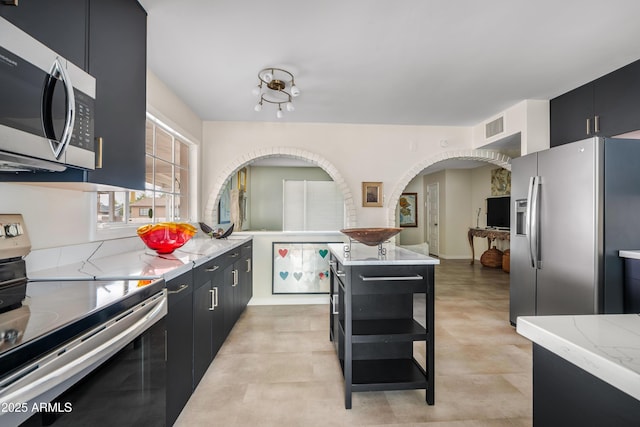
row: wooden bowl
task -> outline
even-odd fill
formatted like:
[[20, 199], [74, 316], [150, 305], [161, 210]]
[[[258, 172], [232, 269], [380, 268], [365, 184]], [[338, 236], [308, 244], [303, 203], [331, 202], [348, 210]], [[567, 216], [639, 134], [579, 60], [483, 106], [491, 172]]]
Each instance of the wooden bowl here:
[[349, 229], [345, 229], [339, 230], [350, 238], [366, 245], [371, 246], [376, 246], [386, 241], [403, 230], [400, 228], [353, 228]]

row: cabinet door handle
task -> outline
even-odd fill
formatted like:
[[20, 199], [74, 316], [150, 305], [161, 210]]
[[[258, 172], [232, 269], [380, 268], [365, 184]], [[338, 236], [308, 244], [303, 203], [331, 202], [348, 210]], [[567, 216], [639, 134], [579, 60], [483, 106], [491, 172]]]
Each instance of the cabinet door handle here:
[[347, 275], [343, 272], [345, 271], [337, 270], [336, 273], [337, 276], [340, 277], [344, 277]]
[[246, 260], [247, 264], [247, 268], [246, 273], [251, 272], [251, 258], [250, 258]]
[[230, 255], [229, 256], [229, 257], [234, 258], [239, 256], [239, 253], [237, 252], [235, 253], [234, 253]]
[[587, 118], [586, 121], [586, 135], [590, 135], [591, 132], [590, 127], [590, 118]]
[[599, 120], [599, 116], [595, 116], [594, 121], [594, 131], [595, 133], [599, 133], [600, 131]]
[[209, 291], [211, 295], [211, 305], [209, 309], [210, 311], [214, 311], [216, 309], [214, 308], [218, 306], [218, 287], [214, 287], [213, 289], [209, 290]]
[[423, 276], [417, 274], [414, 276], [386, 276], [388, 277], [380, 276], [367, 276], [359, 275], [360, 279], [363, 281], [416, 281], [423, 280]]
[[167, 292], [169, 294], [177, 294], [183, 291], [189, 287], [189, 285], [185, 284], [181, 284], [176, 290], [172, 290]]
[[97, 141], [97, 146], [95, 162], [95, 168], [100, 170], [103, 166], [103, 138], [98, 136]]
[[217, 270], [218, 268], [219, 270], [219, 266], [215, 265], [215, 266], [208, 268], [205, 269], [206, 272], [213, 272]]
[[336, 298], [339, 295], [335, 294], [331, 296], [332, 310], [332, 314], [339, 314], [339, 313], [336, 302]]
[[233, 282], [232, 286], [235, 287], [238, 283], [238, 271], [239, 270], [235, 269], [233, 271], [232, 269], [233, 278]]

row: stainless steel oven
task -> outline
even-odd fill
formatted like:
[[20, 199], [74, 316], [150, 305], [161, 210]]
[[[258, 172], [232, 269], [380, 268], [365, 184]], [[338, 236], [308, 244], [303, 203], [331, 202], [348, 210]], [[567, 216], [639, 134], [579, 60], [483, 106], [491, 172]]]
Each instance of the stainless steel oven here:
[[[51, 287], [62, 295], [80, 291], [99, 293], [101, 286], [111, 287], [111, 292], [119, 293], [122, 287], [136, 287], [135, 282], [41, 282], [33, 284], [23, 305], [2, 315], [5, 324], [0, 324], [5, 336], [17, 343], [5, 342], [9, 349], [3, 354], [0, 376], [0, 426], [138, 426], [143, 425], [164, 426], [166, 414], [166, 327], [167, 300], [166, 288], [146, 298], [144, 292], [136, 291], [128, 298], [92, 311], [87, 316], [78, 314], [84, 310], [61, 306], [55, 296], [44, 301], [37, 297], [38, 292], [50, 294]], [[61, 325], [34, 338], [34, 329], [50, 329], [52, 323]], [[155, 283], [150, 290], [162, 288], [165, 284]], [[16, 319], [7, 327], [7, 318]]]
[[96, 83], [93, 77], [4, 19], [0, 17], [0, 91], [2, 98], [0, 105], [0, 171], [44, 170], [63, 171], [68, 166], [86, 169], [95, 169], [94, 130], [94, 104], [96, 93]]
[[0, 214], [0, 427], [27, 426], [164, 426], [166, 418], [166, 318], [168, 307], [166, 284], [161, 277], [154, 280], [121, 279], [105, 280], [56, 280], [28, 282], [25, 276], [25, 262], [23, 258], [30, 250], [30, 242], [22, 216], [18, 214]]

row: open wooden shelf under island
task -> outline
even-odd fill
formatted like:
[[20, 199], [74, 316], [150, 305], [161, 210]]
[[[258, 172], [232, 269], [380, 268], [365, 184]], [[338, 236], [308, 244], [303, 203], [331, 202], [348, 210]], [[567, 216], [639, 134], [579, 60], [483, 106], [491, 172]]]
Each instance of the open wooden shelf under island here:
[[[425, 389], [425, 400], [430, 405], [434, 405], [434, 266], [440, 263], [437, 259], [391, 245], [384, 244], [385, 254], [380, 254], [379, 248], [353, 243], [347, 244], [329, 244], [331, 256], [331, 271], [330, 338], [334, 343], [342, 368], [345, 384], [345, 408], [350, 409], [352, 405], [352, 392], [417, 389]], [[424, 293], [424, 302], [414, 312], [414, 297]], [[425, 347], [424, 357], [416, 352], [413, 344], [417, 342], [423, 342]]]

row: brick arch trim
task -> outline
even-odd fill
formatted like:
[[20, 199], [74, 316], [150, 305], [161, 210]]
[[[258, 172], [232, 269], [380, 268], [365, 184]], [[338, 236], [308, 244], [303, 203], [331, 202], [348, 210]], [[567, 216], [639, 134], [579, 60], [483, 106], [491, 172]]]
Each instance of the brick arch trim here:
[[217, 177], [213, 187], [213, 191], [209, 196], [204, 213], [204, 221], [211, 224], [217, 223], [218, 213], [218, 204], [224, 188], [235, 173], [255, 160], [272, 157], [285, 157], [304, 160], [321, 168], [329, 175], [338, 186], [344, 197], [345, 203], [345, 228], [356, 227], [356, 209], [353, 195], [346, 182], [336, 167], [323, 157], [316, 153], [296, 148], [288, 147], [273, 147], [269, 148], [259, 149], [244, 155], [227, 164]]
[[501, 153], [489, 150], [454, 150], [440, 153], [425, 160], [420, 162], [408, 170], [408, 171], [396, 185], [388, 200], [393, 201], [388, 205], [387, 218], [388, 227], [395, 227], [396, 221], [396, 210], [399, 199], [406, 186], [420, 173], [427, 167], [444, 160], [453, 159], [458, 159], [482, 161], [502, 167], [510, 171], [511, 169], [511, 158]]

